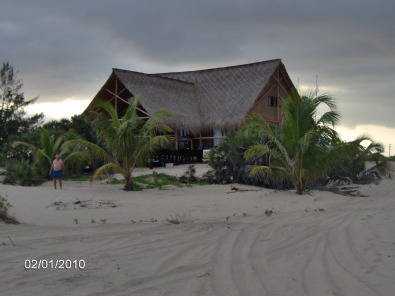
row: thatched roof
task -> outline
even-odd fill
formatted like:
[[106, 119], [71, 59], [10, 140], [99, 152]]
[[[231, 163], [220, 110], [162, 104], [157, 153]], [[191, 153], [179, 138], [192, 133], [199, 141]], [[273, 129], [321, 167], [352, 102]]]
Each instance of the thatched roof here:
[[137, 97], [140, 103], [148, 113], [152, 114], [162, 109], [172, 112], [170, 124], [177, 125], [183, 125], [187, 127], [191, 126], [196, 127], [200, 125], [199, 107], [199, 103], [196, 92], [196, 86], [192, 83], [178, 80], [130, 71], [114, 69], [114, 73], [133, 96]]
[[220, 127], [237, 125], [243, 120], [266, 85], [278, 67], [283, 65], [280, 59], [272, 60], [234, 66], [193, 71], [150, 74], [118, 69], [113, 69], [113, 73], [134, 97], [138, 97], [141, 104], [148, 113], [153, 113], [161, 109], [165, 109], [173, 113], [171, 121], [174, 125], [183, 126], [192, 129], [214, 126]]

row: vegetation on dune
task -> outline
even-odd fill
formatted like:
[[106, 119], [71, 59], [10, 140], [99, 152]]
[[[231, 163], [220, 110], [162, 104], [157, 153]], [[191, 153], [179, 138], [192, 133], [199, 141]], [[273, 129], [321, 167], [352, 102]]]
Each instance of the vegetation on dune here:
[[39, 128], [33, 141], [38, 144], [22, 141], [15, 141], [12, 143], [13, 153], [16, 157], [9, 159], [6, 164], [6, 176], [4, 183], [26, 186], [39, 185], [48, 178], [49, 171], [52, 161], [57, 153], [61, 156], [66, 164], [66, 169], [74, 169], [76, 166], [80, 172], [81, 167], [89, 163], [89, 154], [85, 151], [80, 150], [75, 151], [67, 144], [71, 139], [79, 137], [73, 134], [67, 134], [56, 137], [44, 128]]
[[3, 181], [4, 184], [10, 184], [15, 185], [15, 184], [23, 186], [34, 186], [42, 184], [45, 179], [41, 175], [41, 173], [36, 166], [35, 166], [28, 160], [21, 160], [17, 161], [11, 161], [7, 162], [6, 167], [6, 172], [5, 177]]
[[[12, 143], [13, 148], [22, 147], [26, 148], [28, 152], [32, 154], [33, 160], [35, 165], [40, 165], [40, 167], [43, 171], [44, 175], [48, 173], [52, 162], [56, 154], [59, 154], [66, 164], [70, 164], [72, 162], [86, 162], [88, 158], [88, 154], [81, 150], [75, 151], [70, 147], [69, 143], [71, 139], [67, 140], [65, 136], [60, 134], [56, 139], [54, 135], [51, 135], [47, 129], [44, 128], [39, 131], [39, 144], [36, 146], [30, 143], [21, 141], [16, 141]], [[76, 138], [76, 136], [72, 136], [71, 138]]]
[[383, 156], [384, 148], [382, 144], [375, 142], [368, 136], [361, 136], [354, 140], [347, 143], [338, 138], [334, 140], [331, 151], [328, 156], [330, 166], [329, 167], [328, 176], [331, 178], [348, 178], [356, 182], [360, 181], [363, 177], [362, 173], [365, 171], [365, 162], [368, 161], [375, 162], [379, 172], [384, 173], [387, 168], [387, 159]]
[[[334, 99], [327, 95], [314, 96], [310, 95], [301, 96], [295, 92], [285, 100], [283, 108], [284, 120], [281, 128], [275, 129], [262, 119], [260, 126], [267, 139], [267, 144], [257, 144], [252, 146], [245, 152], [245, 160], [252, 160], [257, 157], [268, 156], [269, 161], [267, 165], [252, 165], [251, 170], [252, 175], [267, 174], [281, 174], [287, 176], [292, 182], [296, 190], [297, 194], [303, 194], [307, 183], [319, 178], [325, 174], [325, 167], [321, 165], [325, 163], [325, 157], [333, 138], [337, 137], [333, 127], [338, 121], [340, 116], [336, 109], [336, 105]], [[319, 107], [323, 105], [330, 110], [318, 115]]]
[[[96, 133], [89, 121], [81, 116], [73, 116], [71, 120], [65, 119], [59, 120], [55, 120], [45, 123], [43, 114], [38, 114], [31, 116], [27, 115], [24, 108], [35, 103], [36, 98], [30, 100], [26, 99], [22, 91], [23, 84], [16, 72], [10, 63], [3, 63], [0, 67], [0, 167], [5, 167], [6, 170], [4, 182], [9, 183], [29, 186], [41, 184], [48, 176], [49, 164], [49, 158], [53, 157], [54, 151], [62, 153], [62, 147], [56, 147], [57, 144], [62, 144], [71, 138], [82, 137], [94, 142]], [[85, 162], [68, 160], [66, 166], [66, 170], [75, 173], [80, 173]]]
[[8, 202], [8, 201], [6, 198], [1, 195], [0, 196], [0, 221], [10, 224], [19, 224], [19, 223], [15, 218], [10, 216], [8, 212], [9, 208], [13, 206]]
[[[109, 102], [99, 102], [95, 105], [102, 110], [95, 120], [89, 120], [82, 115], [74, 116], [70, 119], [53, 120], [43, 124], [43, 114], [27, 116], [23, 108], [36, 101], [25, 99], [22, 90], [22, 84], [10, 63], [4, 63], [0, 68], [0, 166], [5, 166], [6, 170], [4, 182], [29, 186], [39, 184], [47, 178], [50, 166], [55, 154], [60, 154], [65, 161], [67, 176], [75, 180], [86, 180], [82, 173], [87, 165], [95, 169], [92, 179], [119, 173], [124, 177], [124, 190], [137, 190], [143, 188], [161, 188], [167, 185], [195, 184], [205, 182], [196, 178], [193, 165], [181, 179], [161, 174], [132, 177], [132, 173], [137, 166], [145, 165], [155, 151], [165, 146], [172, 140], [172, 129], [163, 122], [169, 114], [164, 111], [158, 112], [147, 118], [138, 116], [138, 103], [136, 99], [121, 117]], [[384, 172], [390, 159], [383, 156], [383, 146], [366, 136], [362, 136], [353, 141], [347, 142], [341, 140], [334, 129], [340, 117], [334, 99], [327, 95], [301, 95], [295, 92], [285, 99], [282, 106], [283, 121], [281, 125], [272, 125], [259, 116], [251, 115], [240, 128], [230, 133], [219, 146], [212, 149], [208, 155], [208, 162], [214, 170], [207, 174], [205, 180], [211, 183], [225, 183], [236, 182], [280, 189], [294, 188], [298, 194], [302, 194], [307, 188], [323, 184], [329, 180], [345, 178], [354, 182], [370, 182], [375, 174]], [[365, 170], [365, 161], [373, 162], [377, 165], [373, 169]]]
[[[245, 160], [244, 155], [249, 148], [256, 145], [266, 143], [266, 139], [262, 127], [262, 118], [258, 116], [250, 116], [242, 127], [228, 135], [220, 145], [212, 149], [207, 158], [209, 165], [214, 169], [205, 176], [210, 183], [230, 183], [234, 182], [282, 189], [289, 188], [289, 181], [281, 176], [276, 175], [251, 175], [249, 169], [251, 162]], [[256, 157], [253, 163], [264, 163], [267, 157]]]
[[0, 66], [0, 165], [4, 165], [9, 146], [12, 140], [24, 134], [29, 133], [42, 122], [43, 114], [37, 114], [33, 116], [27, 116], [24, 110], [25, 107], [35, 102], [36, 99], [27, 100], [22, 91], [23, 82], [16, 76], [18, 75], [10, 63], [6, 62]]
[[209, 155], [209, 163], [215, 171], [208, 176], [215, 182], [225, 183], [236, 182], [279, 188], [288, 188], [291, 184], [298, 194], [303, 194], [306, 188], [324, 183], [329, 179], [346, 178], [356, 182], [362, 180], [366, 161], [374, 161], [379, 169], [385, 170], [386, 166], [385, 158], [382, 154], [383, 148], [381, 144], [373, 142], [369, 137], [363, 136], [351, 142], [343, 142], [338, 136], [334, 128], [340, 118], [334, 99], [327, 95], [301, 95], [294, 93], [284, 101], [282, 108], [283, 121], [280, 126], [272, 125], [257, 115], [250, 116], [242, 127], [228, 136], [222, 144], [212, 150]]
[[97, 122], [97, 130], [100, 141], [104, 144], [100, 146], [87, 140], [73, 140], [68, 143], [68, 147], [69, 145], [82, 147], [91, 153], [92, 157], [99, 159], [105, 163], [94, 171], [92, 180], [111, 173], [119, 173], [124, 177], [125, 183], [124, 190], [133, 190], [133, 183], [132, 172], [138, 165], [145, 164], [151, 154], [157, 149], [169, 143], [172, 138], [169, 133], [173, 130], [162, 121], [169, 115], [164, 111], [155, 113], [147, 119], [139, 117], [137, 110], [138, 103], [136, 99], [128, 108], [123, 116], [119, 117], [114, 107], [108, 102], [98, 102], [96, 106], [102, 110], [106, 116]]

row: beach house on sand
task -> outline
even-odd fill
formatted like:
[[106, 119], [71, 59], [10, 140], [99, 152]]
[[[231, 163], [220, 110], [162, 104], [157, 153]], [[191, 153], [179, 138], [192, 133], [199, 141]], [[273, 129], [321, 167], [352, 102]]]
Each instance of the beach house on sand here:
[[226, 132], [240, 125], [247, 115], [254, 113], [261, 115], [267, 120], [274, 123], [280, 123], [282, 116], [280, 110], [282, 99], [295, 89], [293, 84], [288, 75], [285, 67], [280, 59], [276, 59], [240, 65], [192, 71], [149, 74], [119, 69], [113, 69], [111, 75], [86, 109], [85, 114], [95, 109], [95, 100], [107, 100], [113, 102], [120, 115], [135, 97], [139, 100], [139, 112], [142, 117], [146, 117], [153, 113], [162, 109], [170, 111], [172, 115], [168, 120], [168, 124], [175, 130], [175, 151], [208, 149], [219, 143]]

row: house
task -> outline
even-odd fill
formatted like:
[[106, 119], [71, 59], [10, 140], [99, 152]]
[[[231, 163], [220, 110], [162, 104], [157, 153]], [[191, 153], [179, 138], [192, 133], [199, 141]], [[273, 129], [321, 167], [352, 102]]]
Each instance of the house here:
[[239, 126], [248, 115], [254, 113], [259, 114], [272, 123], [280, 123], [282, 119], [280, 110], [282, 99], [291, 93], [295, 88], [287, 73], [284, 65], [280, 59], [276, 59], [240, 65], [192, 71], [149, 74], [115, 68], [108, 79], [88, 107], [85, 113], [94, 110], [95, 101], [99, 99], [113, 102], [118, 112], [122, 113], [134, 97], [139, 98], [139, 114], [146, 117], [162, 109], [170, 111], [172, 115], [167, 122], [174, 130], [176, 141], [175, 146], [177, 150], [198, 150], [207, 149], [219, 143], [226, 132]]

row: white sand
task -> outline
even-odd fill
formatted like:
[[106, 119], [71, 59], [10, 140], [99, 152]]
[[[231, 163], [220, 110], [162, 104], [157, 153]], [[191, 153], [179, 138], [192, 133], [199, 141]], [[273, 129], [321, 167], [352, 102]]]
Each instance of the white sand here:
[[[66, 182], [64, 191], [55, 191], [48, 185], [33, 188], [0, 185], [0, 194], [6, 193], [13, 206], [11, 213], [26, 224], [14, 226], [0, 224], [0, 295], [259, 295], [395, 295], [395, 182], [386, 179], [379, 185], [363, 186], [362, 191], [370, 197], [350, 198], [323, 192], [313, 192], [309, 195], [298, 196], [291, 192], [276, 191], [240, 185], [236, 186], [252, 191], [229, 193], [231, 185], [196, 186], [162, 190], [146, 190], [142, 192], [123, 192], [119, 186], [101, 185], [90, 186], [86, 183]], [[28, 258], [83, 258], [88, 262], [85, 270], [24, 270], [24, 261]], [[184, 214], [187, 222], [176, 226], [166, 223], [166, 218], [173, 213]], [[66, 209], [49, 206], [56, 200], [66, 203]], [[89, 200], [89, 208], [83, 208], [71, 202]], [[100, 201], [112, 201], [117, 207], [98, 206]], [[267, 209], [273, 209], [275, 214], [268, 216], [263, 213]], [[159, 222], [144, 222], [153, 219]]]

